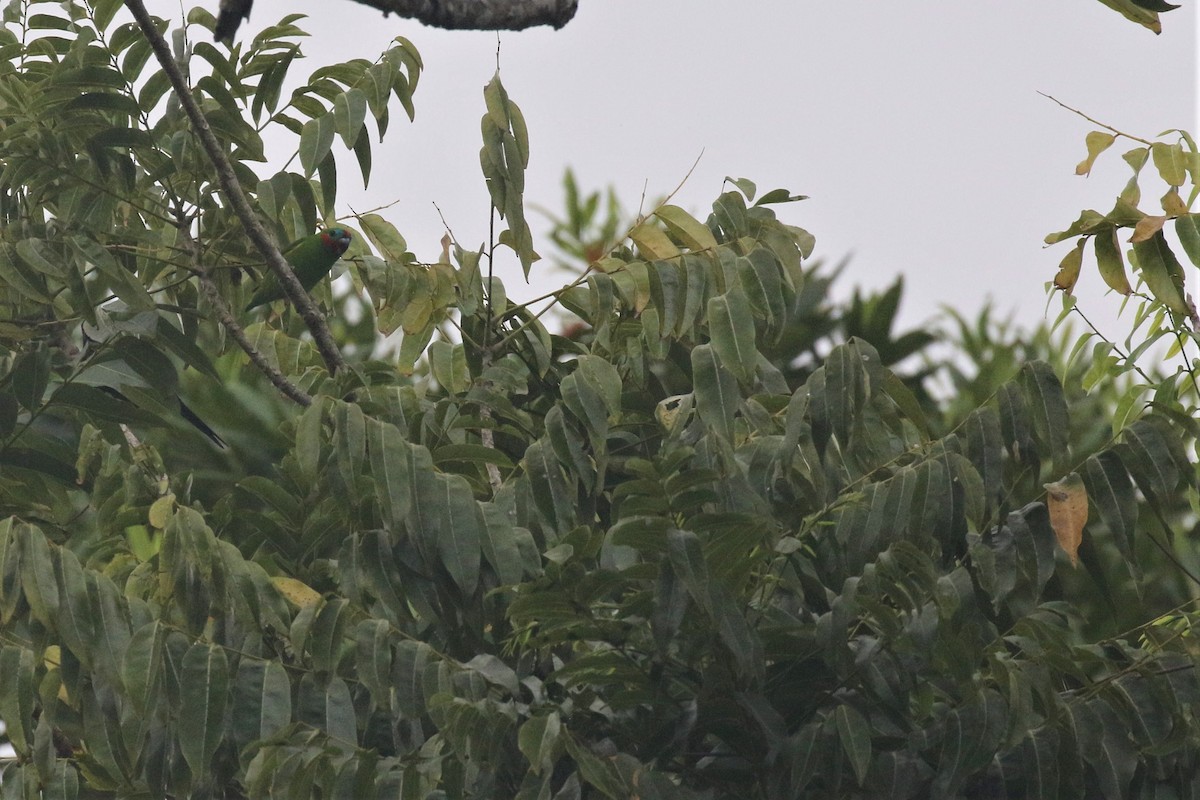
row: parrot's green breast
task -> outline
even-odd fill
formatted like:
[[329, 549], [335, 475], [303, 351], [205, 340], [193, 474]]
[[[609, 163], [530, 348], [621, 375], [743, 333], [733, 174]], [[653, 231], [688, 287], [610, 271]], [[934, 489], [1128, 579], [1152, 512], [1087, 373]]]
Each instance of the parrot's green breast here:
[[[346, 251], [351, 241], [351, 234], [343, 228], [330, 228], [301, 239], [286, 250], [283, 254], [305, 290], [309, 291], [329, 273], [336, 262]], [[247, 306], [247, 310], [284, 298], [285, 294], [274, 273], [268, 272]]]

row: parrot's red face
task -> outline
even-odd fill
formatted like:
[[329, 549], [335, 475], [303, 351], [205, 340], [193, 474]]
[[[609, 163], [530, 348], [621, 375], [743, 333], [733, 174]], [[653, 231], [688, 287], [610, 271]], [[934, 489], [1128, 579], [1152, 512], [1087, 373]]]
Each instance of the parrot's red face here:
[[324, 230], [321, 234], [321, 239], [323, 247], [329, 251], [334, 253], [339, 257], [346, 252], [351, 242], [351, 234], [346, 230], [341, 227]]

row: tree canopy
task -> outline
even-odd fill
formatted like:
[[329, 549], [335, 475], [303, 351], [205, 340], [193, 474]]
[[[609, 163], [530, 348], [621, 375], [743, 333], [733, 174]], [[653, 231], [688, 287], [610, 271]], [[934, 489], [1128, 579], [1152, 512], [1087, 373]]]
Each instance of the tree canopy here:
[[[828, 292], [835, 273], [812, 260], [813, 235], [785, 221], [799, 195], [733, 178], [700, 216], [664, 200], [633, 221], [567, 176], [565, 214], [546, 242], [535, 241], [522, 198], [531, 134], [497, 73], [482, 93], [480, 163], [499, 230], [479, 251], [448, 239], [441, 259], [422, 263], [383, 210], [348, 215], [338, 203], [339, 155], [351, 154], [364, 181], [395, 118], [412, 117], [423, 63], [414, 43], [398, 38], [380, 57], [324, 66], [299, 79], [301, 18], [290, 15], [248, 41], [213, 45], [214, 14], [198, 8], [174, 31], [135, 2], [57, 2], [10, 5], [0, 37], [0, 714], [14, 756], [4, 763], [0, 797], [476, 797], [480, 798], [1077, 797], [1193, 796], [1200, 785], [1194, 599], [1197, 595], [1195, 314], [1176, 249], [1197, 266], [1198, 147], [1185, 132], [1138, 140], [1124, 158], [1135, 174], [1111, 213], [1088, 212], [1049, 241], [1076, 240], [1054, 281], [1069, 320], [1089, 241], [1102, 279], [1134, 305], [1137, 342], [1123, 347], [1088, 332], [1064, 347], [1061, 327], [1020, 339], [986, 313], [956, 316], [952, 332], [893, 330], [904, 284], [836, 303]], [[299, 287], [278, 246], [334, 224], [352, 232], [342, 289]], [[541, 254], [573, 270], [574, 278], [534, 303], [515, 303], [492, 271], [498, 257], [537, 271]], [[279, 130], [295, 144], [280, 172], [264, 174], [266, 132]], [[1088, 134], [1081, 174], [1114, 142], [1131, 135], [1108, 129]], [[242, 312], [264, 275], [279, 280], [287, 299]], [[1143, 184], [1159, 179], [1169, 187], [1153, 214], [1140, 210]], [[1165, 341], [1178, 361], [1151, 368], [1145, 349]], [[1156, 15], [1167, 4], [1103, 2]], [[225, 446], [187, 423], [206, 418]]]

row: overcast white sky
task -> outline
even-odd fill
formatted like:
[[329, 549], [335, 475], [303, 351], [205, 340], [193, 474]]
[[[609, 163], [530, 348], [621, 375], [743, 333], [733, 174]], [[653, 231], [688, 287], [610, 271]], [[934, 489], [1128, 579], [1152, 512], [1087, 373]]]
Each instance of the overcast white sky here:
[[[562, 170], [571, 165], [585, 188], [615, 187], [628, 210], [635, 211], [644, 186], [650, 198], [672, 190], [701, 152], [704, 157], [676, 201], [703, 218], [725, 175], [752, 178], [762, 190], [783, 186], [813, 199], [781, 208], [783, 217], [815, 234], [819, 258], [853, 257], [842, 285], [885, 286], [899, 272], [907, 277], [904, 322], [915, 325], [946, 303], [972, 314], [990, 296], [1002, 310], [1016, 309], [1021, 322], [1036, 323], [1046, 306], [1043, 289], [1069, 245], [1043, 249], [1042, 236], [1067, 225], [1085, 205], [1107, 211], [1127, 176], [1119, 141], [1088, 180], [1073, 175], [1090, 124], [1037, 94], [1042, 91], [1123, 130], [1148, 137], [1173, 126], [1196, 130], [1196, 10], [1192, 4], [1163, 15], [1165, 32], [1157, 37], [1092, 0], [906, 0], [902, 3], [763, 0], [738, 5], [714, 0], [581, 0], [579, 14], [565, 29], [502, 33], [501, 78], [530, 123], [531, 151], [526, 204], [558, 208]], [[388, 213], [422, 259], [435, 259], [442, 230], [434, 201], [465, 245], [487, 238], [486, 196], [478, 163], [482, 87], [495, 71], [495, 34], [439, 31], [377, 13], [347, 0], [257, 0], [246, 35], [290, 12], [310, 13], [306, 67], [353, 57], [374, 58], [396, 34], [411, 38], [427, 64], [416, 97], [417, 119], [411, 126], [396, 113], [366, 194], [356, 192], [352, 161], [342, 171], [343, 197], [358, 210], [400, 200]], [[1080, 295], [1091, 307], [1116, 308], [1092, 270], [1081, 280]], [[562, 281], [534, 266], [535, 291], [520, 291], [518, 271], [505, 278], [512, 295], [533, 296]], [[177, 14], [175, 0], [151, 0], [157, 14]], [[536, 237], [547, 225], [532, 214]], [[1148, 209], [1162, 190], [1146, 194]]]

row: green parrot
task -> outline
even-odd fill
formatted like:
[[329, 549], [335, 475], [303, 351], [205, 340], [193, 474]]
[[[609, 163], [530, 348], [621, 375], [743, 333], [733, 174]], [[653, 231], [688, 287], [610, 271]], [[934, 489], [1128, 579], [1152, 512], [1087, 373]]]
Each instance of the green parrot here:
[[[299, 240], [282, 253], [291, 266], [304, 289], [308, 292], [329, 273], [335, 263], [346, 251], [351, 241], [351, 234], [343, 228], [338, 227], [323, 230]], [[283, 289], [274, 273], [269, 271], [246, 307], [246, 311], [285, 297]]]

